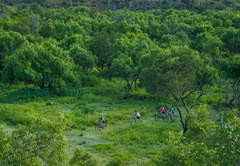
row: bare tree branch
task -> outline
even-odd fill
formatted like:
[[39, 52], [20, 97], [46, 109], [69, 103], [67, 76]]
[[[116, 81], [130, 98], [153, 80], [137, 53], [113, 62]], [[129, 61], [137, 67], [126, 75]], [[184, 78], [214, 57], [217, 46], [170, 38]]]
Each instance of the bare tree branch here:
[[190, 109], [192, 109], [197, 103], [200, 98], [203, 94], [203, 90], [202, 86], [203, 76], [204, 74], [202, 72], [202, 76], [200, 84], [200, 94], [194, 104]]

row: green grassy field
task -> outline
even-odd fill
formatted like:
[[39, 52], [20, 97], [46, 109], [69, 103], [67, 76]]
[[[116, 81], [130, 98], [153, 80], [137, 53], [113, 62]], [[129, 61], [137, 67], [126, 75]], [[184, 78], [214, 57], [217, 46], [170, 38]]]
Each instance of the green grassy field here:
[[[175, 121], [164, 122], [161, 118], [158, 122], [154, 118], [157, 113], [157, 107], [160, 103], [166, 105], [173, 104], [171, 100], [166, 98], [158, 99], [152, 97], [142, 89], [134, 90], [130, 93], [128, 98], [124, 99], [125, 93], [123, 89], [121, 81], [117, 80], [112, 82], [102, 81], [97, 87], [87, 87], [93, 92], [90, 94], [85, 94], [81, 96], [72, 96], [34, 99], [18, 101], [11, 103], [1, 103], [0, 111], [1, 115], [0, 120], [7, 123], [6, 130], [10, 132], [14, 129], [16, 124], [23, 123], [30, 124], [33, 116], [43, 116], [48, 118], [54, 120], [62, 113], [69, 121], [69, 130], [65, 132], [68, 143], [68, 154], [69, 160], [73, 155], [73, 151], [77, 146], [92, 154], [97, 160], [100, 165], [106, 165], [112, 159], [121, 157], [125, 165], [136, 165], [137, 162], [143, 165], [154, 164], [150, 161], [159, 154], [159, 144], [164, 143], [169, 136], [169, 132], [176, 134], [181, 132], [182, 128], [177, 110], [175, 109], [176, 114], [179, 118]], [[101, 113], [106, 120], [108, 127], [104, 130], [95, 131], [95, 124]], [[139, 110], [143, 123], [137, 123], [130, 125], [131, 117], [136, 109]], [[215, 121], [218, 113], [209, 104], [208, 108], [211, 120]], [[1, 93], [7, 95], [12, 91], [17, 90], [13, 88], [8, 89]], [[54, 105], [50, 106], [46, 106], [46, 102], [55, 101]], [[182, 106], [183, 116], [187, 115]], [[197, 111], [197, 107], [192, 111]], [[83, 136], [80, 136], [81, 132]]]

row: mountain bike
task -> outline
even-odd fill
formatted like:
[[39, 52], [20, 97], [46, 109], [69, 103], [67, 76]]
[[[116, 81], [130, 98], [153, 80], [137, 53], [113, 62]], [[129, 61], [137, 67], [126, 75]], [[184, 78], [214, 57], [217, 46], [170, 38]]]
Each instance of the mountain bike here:
[[163, 115], [159, 113], [159, 114], [155, 116], [155, 121], [160, 121], [158, 120], [163, 119], [165, 122], [167, 120], [165, 115]]
[[95, 130], [102, 129], [106, 129], [107, 128], [107, 124], [105, 122], [103, 125], [104, 126], [103, 128], [101, 123], [100, 121], [95, 127]]
[[171, 118], [171, 115], [169, 113], [168, 116], [167, 114], [165, 118], [167, 122], [169, 120], [175, 121], [177, 118], [177, 116], [173, 114]]
[[139, 119], [139, 122], [137, 121], [137, 117], [136, 119], [133, 117], [132, 116], [133, 120], [129, 122], [130, 124], [130, 125], [135, 123], [137, 123], [135, 122], [142, 123], [142, 121], [143, 120]]

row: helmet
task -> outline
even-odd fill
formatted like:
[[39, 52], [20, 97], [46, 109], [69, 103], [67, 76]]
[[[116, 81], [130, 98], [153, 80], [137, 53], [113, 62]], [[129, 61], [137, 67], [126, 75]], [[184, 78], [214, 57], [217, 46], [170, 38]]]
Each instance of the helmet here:
[[169, 107], [172, 108], [171, 104]]
[[162, 107], [163, 107], [163, 105], [159, 106]]
[[137, 110], [134, 111], [137, 112]]

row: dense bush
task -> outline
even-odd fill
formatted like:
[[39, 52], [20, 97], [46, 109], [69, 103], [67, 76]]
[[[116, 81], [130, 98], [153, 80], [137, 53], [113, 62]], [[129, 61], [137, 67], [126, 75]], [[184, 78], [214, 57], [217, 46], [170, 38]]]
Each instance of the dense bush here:
[[92, 157], [92, 155], [87, 152], [84, 152], [84, 150], [77, 147], [74, 151], [74, 155], [72, 159], [70, 160], [69, 164], [73, 165], [84, 166], [96, 166], [97, 164], [97, 163], [96, 159]]
[[[82, 88], [71, 88], [66, 90], [62, 90], [60, 91], [53, 88], [34, 89], [32, 88], [24, 88], [10, 93], [7, 97], [3, 98], [2, 99], [3, 102], [8, 102], [24, 100], [28, 101], [31, 100], [37, 99], [50, 98], [58, 96], [78, 96], [80, 99], [85, 94], [89, 94], [89, 96], [92, 92], [88, 89]], [[4, 84], [0, 84], [0, 86], [4, 87]]]
[[41, 98], [46, 97], [52, 97], [56, 95], [56, 94], [55, 90], [50, 88], [37, 89], [27, 88], [23, 88], [25, 89], [21, 89], [11, 93], [6, 97], [10, 100], [20, 100], [35, 99], [39, 97]]

